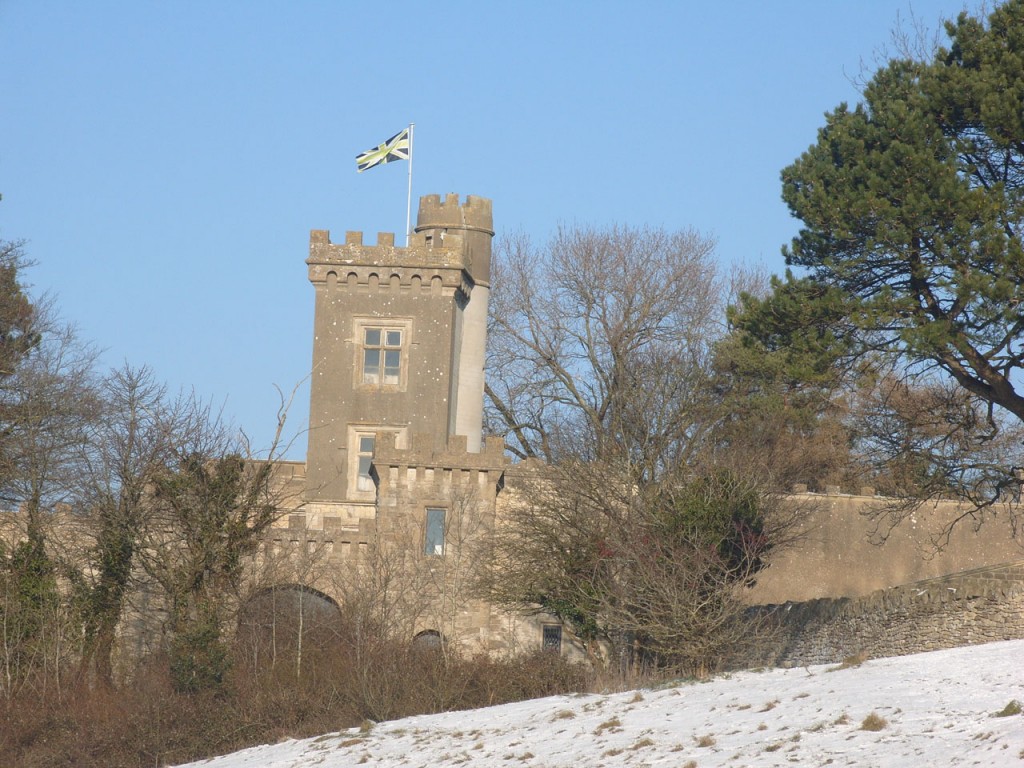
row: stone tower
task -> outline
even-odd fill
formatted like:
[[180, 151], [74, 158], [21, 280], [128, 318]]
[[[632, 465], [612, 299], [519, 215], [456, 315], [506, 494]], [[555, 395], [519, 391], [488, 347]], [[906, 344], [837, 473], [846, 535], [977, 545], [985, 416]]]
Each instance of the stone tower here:
[[305, 496], [307, 504], [341, 506], [352, 517], [370, 517], [374, 512], [375, 490], [370, 470], [377, 434], [385, 433], [397, 448], [411, 447], [411, 435], [426, 435], [436, 448], [443, 448], [451, 437], [464, 436], [469, 452], [480, 451], [483, 395], [483, 373], [492, 231], [492, 201], [471, 195], [462, 203], [452, 193], [443, 200], [437, 194], [421, 197], [416, 228], [407, 247], [395, 246], [393, 233], [379, 233], [376, 245], [364, 245], [362, 232], [347, 232], [344, 244], [332, 244], [327, 230], [311, 231], [308, 275], [315, 288], [314, 344]]
[[490, 200], [469, 196], [465, 205], [459, 207], [457, 195], [448, 194], [443, 204], [437, 195], [421, 197], [415, 233], [423, 235], [427, 243], [445, 242], [452, 236], [460, 238], [473, 288], [461, 316], [462, 325], [457, 358], [453, 365], [453, 371], [457, 371], [458, 386], [449, 408], [451, 423], [448, 434], [466, 435], [468, 451], [479, 452], [482, 429], [482, 413], [487, 320], [490, 282], [491, 242], [494, 233]]

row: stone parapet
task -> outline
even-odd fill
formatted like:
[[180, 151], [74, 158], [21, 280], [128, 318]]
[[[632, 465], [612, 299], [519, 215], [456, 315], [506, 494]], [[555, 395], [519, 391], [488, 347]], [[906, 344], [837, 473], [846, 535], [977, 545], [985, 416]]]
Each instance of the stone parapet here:
[[378, 232], [376, 245], [364, 244], [364, 233], [360, 231], [346, 231], [345, 243], [332, 243], [329, 230], [310, 230], [310, 251], [306, 264], [311, 265], [340, 266], [384, 266], [429, 267], [459, 269], [466, 267], [466, 254], [462, 237], [456, 233], [448, 234], [443, 242], [436, 242], [423, 233], [410, 235], [408, 246], [396, 246], [394, 233]]
[[806, 601], [817, 598], [860, 597], [885, 588], [1015, 561], [1021, 556], [1023, 539], [1015, 540], [1006, 522], [1013, 510], [993, 506], [984, 525], [958, 524], [946, 535], [948, 527], [964, 514], [965, 508], [950, 500], [924, 504], [891, 530], [884, 519], [885, 505], [892, 500], [873, 495], [801, 492], [786, 497], [784, 504], [803, 510], [798, 541], [772, 556], [770, 566], [758, 574], [756, 586], [745, 595], [752, 605]]
[[474, 195], [467, 195], [464, 203], [460, 205], [458, 194], [450, 193], [442, 200], [439, 194], [424, 195], [420, 198], [418, 212], [417, 229], [428, 228], [453, 228], [479, 231], [493, 237], [493, 207], [490, 199]]
[[510, 461], [504, 454], [504, 441], [500, 438], [488, 438], [479, 453], [466, 452], [466, 436], [451, 436], [442, 447], [430, 434], [413, 434], [410, 448], [397, 448], [394, 433], [377, 433], [372, 471], [377, 486], [378, 520], [385, 509], [417, 509], [425, 502], [432, 503], [465, 499], [471, 496], [486, 509], [485, 517], [493, 518], [497, 496], [504, 486], [504, 472]]
[[482, 450], [475, 453], [467, 452], [467, 437], [458, 435], [450, 437], [442, 447], [434, 435], [419, 433], [413, 434], [410, 448], [397, 448], [395, 432], [379, 432], [377, 436], [373, 461], [378, 468], [386, 466], [391, 467], [423, 468], [492, 471], [504, 471], [512, 462], [505, 454], [504, 441], [499, 437], [487, 437]]

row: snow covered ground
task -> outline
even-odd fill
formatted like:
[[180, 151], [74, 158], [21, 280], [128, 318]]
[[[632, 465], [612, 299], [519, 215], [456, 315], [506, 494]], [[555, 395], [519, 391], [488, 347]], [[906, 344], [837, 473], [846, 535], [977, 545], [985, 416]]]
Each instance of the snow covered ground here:
[[[1013, 699], [1024, 703], [1024, 641], [1011, 641], [903, 657], [873, 660], [851, 668], [819, 667], [739, 673], [700, 683], [689, 682], [653, 690], [602, 695], [561, 696], [484, 709], [409, 718], [309, 739], [258, 747], [191, 765], [209, 768], [335, 768], [360, 765], [372, 768], [474, 766], [489, 768], [651, 766], [710, 768], [714, 766], [826, 766], [890, 767], [947, 766], [1024, 766], [1024, 715], [996, 716]], [[862, 727], [871, 714], [885, 723], [879, 731]]]

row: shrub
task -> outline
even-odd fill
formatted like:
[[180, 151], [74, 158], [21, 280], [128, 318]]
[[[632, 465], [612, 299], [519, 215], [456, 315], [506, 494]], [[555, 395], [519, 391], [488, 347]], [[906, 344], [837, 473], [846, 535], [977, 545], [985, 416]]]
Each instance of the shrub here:
[[1007, 717], [1021, 714], [1024, 710], [1020, 701], [1014, 699], [1009, 701], [1005, 707], [1001, 711], [994, 713], [993, 717]]
[[883, 729], [888, 725], [887, 721], [876, 713], [872, 712], [864, 718], [859, 729], [869, 731], [879, 731]]
[[240, 654], [225, 665], [220, 684], [213, 690], [188, 692], [172, 675], [168, 657], [155, 657], [137, 670], [133, 679], [117, 689], [52, 690], [0, 701], [0, 766], [43, 768], [56, 765], [74, 765], [83, 768], [117, 768], [184, 763], [262, 743], [272, 743], [287, 737], [300, 738], [357, 726], [368, 720], [389, 719], [450, 709], [467, 709], [535, 697], [588, 690], [591, 672], [548, 653], [504, 659], [416, 651], [404, 643], [380, 643], [364, 649], [358, 664], [350, 645], [338, 642], [304, 648], [302, 670], [285, 661], [257, 667]]

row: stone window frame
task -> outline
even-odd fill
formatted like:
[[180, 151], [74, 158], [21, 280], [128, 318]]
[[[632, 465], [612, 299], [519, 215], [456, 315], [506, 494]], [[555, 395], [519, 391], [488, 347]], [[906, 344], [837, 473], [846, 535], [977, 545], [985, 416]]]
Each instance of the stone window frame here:
[[[447, 548], [448, 508], [438, 504], [429, 504], [424, 507], [423, 540], [422, 554], [426, 557], [443, 557], [446, 553]], [[431, 523], [439, 523], [439, 532], [436, 525]]]
[[368, 501], [374, 500], [376, 493], [376, 487], [371, 480], [368, 487], [361, 487], [360, 482], [361, 476], [360, 472], [362, 460], [368, 455], [372, 458], [372, 451], [368, 454], [362, 450], [361, 441], [366, 438], [376, 439], [376, 433], [394, 433], [396, 437], [396, 447], [402, 448], [406, 445], [407, 428], [373, 424], [355, 423], [348, 425], [347, 445], [349, 458], [347, 472], [348, 476], [349, 498]]
[[372, 465], [372, 459], [375, 448], [376, 434], [360, 433], [356, 434], [355, 444], [356, 464], [356, 492], [371, 492], [376, 488], [370, 475], [370, 469]]
[[561, 624], [549, 623], [545, 623], [541, 625], [541, 651], [561, 654], [563, 639], [563, 628]]
[[[353, 385], [356, 390], [378, 392], [402, 392], [408, 389], [409, 352], [412, 342], [413, 320], [408, 318], [358, 317], [354, 319], [353, 336], [353, 345], [355, 352], [353, 363]], [[379, 381], [366, 381], [365, 363], [367, 351], [371, 349], [379, 350], [383, 353], [397, 349], [386, 344], [386, 335], [388, 331], [401, 333], [401, 343], [397, 350], [399, 354], [399, 370], [397, 383], [384, 383], [384, 354], [381, 355]], [[381, 343], [371, 346], [366, 344], [366, 334], [367, 330], [379, 330], [382, 334]]]

